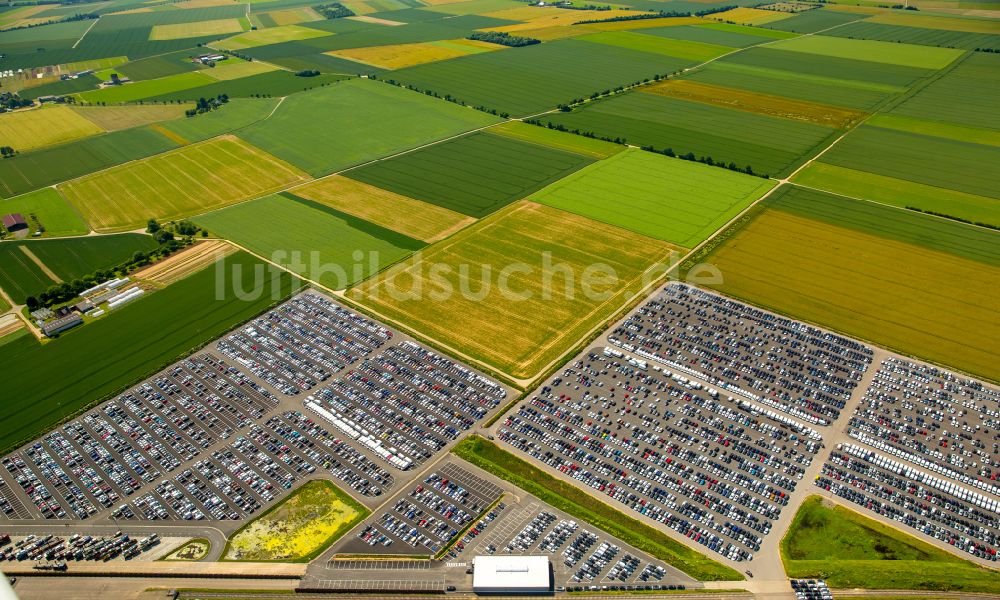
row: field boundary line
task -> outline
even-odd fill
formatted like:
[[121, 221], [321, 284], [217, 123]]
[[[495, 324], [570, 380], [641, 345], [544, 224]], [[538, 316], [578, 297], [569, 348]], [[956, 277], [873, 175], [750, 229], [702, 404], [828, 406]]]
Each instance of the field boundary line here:
[[40, 270], [57, 284], [63, 283], [63, 279], [61, 278], [55, 273], [36, 255], [26, 246], [26, 245], [22, 244], [17, 247], [23, 254], [37, 266], [38, 266]]
[[92, 24], [83, 33], [74, 44], [70, 49], [76, 49], [79, 44], [84, 38], [91, 30], [97, 24], [101, 17], [99, 15], [98, 18], [94, 20]]

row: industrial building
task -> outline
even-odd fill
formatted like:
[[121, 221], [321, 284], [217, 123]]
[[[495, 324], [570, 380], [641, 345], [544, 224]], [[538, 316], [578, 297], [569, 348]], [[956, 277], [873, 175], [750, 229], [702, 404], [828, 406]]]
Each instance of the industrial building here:
[[547, 556], [476, 556], [473, 561], [474, 570], [473, 591], [480, 594], [546, 594], [551, 592], [553, 588], [550, 562]]

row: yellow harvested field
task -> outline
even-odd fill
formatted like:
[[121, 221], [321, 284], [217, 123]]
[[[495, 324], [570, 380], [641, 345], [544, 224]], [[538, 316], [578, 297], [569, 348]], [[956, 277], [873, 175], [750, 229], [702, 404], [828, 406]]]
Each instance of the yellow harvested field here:
[[308, 184], [293, 191], [295, 195], [324, 204], [342, 212], [352, 215], [419, 240], [433, 242], [444, 238], [474, 222], [474, 218], [440, 207], [404, 196], [342, 176], [334, 175]]
[[585, 20], [602, 19], [641, 14], [645, 14], [649, 11], [641, 11], [614, 9], [607, 11], [581, 10], [569, 10], [550, 7], [536, 7], [526, 6], [487, 13], [483, 16], [522, 22], [518, 24], [486, 29], [508, 32], [530, 30], [559, 26], [567, 26]]
[[887, 13], [883, 13], [866, 20], [865, 23], [880, 23], [894, 25], [975, 33], [1000, 34], [1000, 21], [925, 15], [906, 14], [899, 11], [894, 11]]
[[[585, 25], [568, 25], [566, 26], [557, 26], [543, 27], [536, 29], [516, 29], [517, 35], [528, 37], [544, 41], [550, 41], [594, 33]], [[493, 28], [494, 31], [507, 31], [507, 27], [517, 27], [516, 25]]]
[[373, 17], [358, 13], [355, 16], [347, 17], [349, 19], [365, 22], [389, 26], [397, 26], [406, 25], [406, 23], [392, 20], [375, 17]]
[[149, 41], [162, 41], [216, 35], [223, 35], [242, 32], [243, 26], [239, 19], [232, 18], [228, 19], [220, 19], [195, 22], [153, 26], [149, 37]]
[[753, 8], [744, 8], [742, 7], [719, 13], [715, 13], [709, 17], [715, 20], [730, 21], [741, 24], [750, 25], [761, 25], [785, 19], [795, 15], [792, 13], [757, 9]]
[[259, 61], [248, 61], [237, 59], [232, 59], [213, 68], [204, 69], [200, 72], [217, 80], [228, 81], [277, 70], [278, 67]]
[[523, 201], [507, 207], [347, 291], [348, 296], [384, 316], [426, 334], [446, 346], [518, 378], [532, 377], [566, 352], [577, 339], [609, 317], [653, 277], [678, 249], [668, 244], [544, 205]]
[[[347, 0], [340, 3], [351, 10], [357, 15], [365, 15], [370, 13], [379, 12], [379, 10], [369, 5], [362, 0]], [[355, 17], [347, 17], [350, 18], [357, 18]]]
[[24, 325], [23, 321], [14, 314], [8, 314], [0, 316], [0, 338], [20, 330]]
[[301, 40], [327, 36], [332, 34], [328, 32], [297, 25], [285, 26], [254, 30], [211, 44], [214, 48], [224, 50], [236, 50], [291, 41]]
[[337, 50], [330, 51], [325, 54], [391, 70], [448, 59], [480, 52], [505, 49], [504, 46], [469, 40], [450, 40], [439, 42], [427, 42], [378, 46]]
[[649, 93], [749, 112], [820, 124], [836, 128], [845, 128], [865, 117], [866, 113], [843, 108], [720, 86], [685, 80], [666, 80], [640, 89], [644, 93]]
[[20, 27], [49, 20], [44, 18], [32, 18], [37, 14], [50, 9], [50, 5], [39, 4], [38, 5], [22, 7], [0, 13], [0, 30], [15, 27]]
[[697, 17], [671, 17], [669, 18], [664, 18], [598, 23], [588, 24], [579, 26], [592, 31], [624, 31], [660, 27], [702, 24], [706, 21]]
[[135, 273], [134, 278], [147, 280], [164, 285], [169, 285], [214, 263], [220, 259], [236, 252], [238, 248], [224, 240], [212, 240], [197, 243], [186, 249]]
[[101, 128], [64, 105], [58, 105], [34, 109], [22, 110], [0, 114], [0, 146], [9, 146], [21, 152], [70, 141], [102, 133]]
[[224, 136], [215, 139], [105, 170], [59, 185], [59, 189], [84, 217], [93, 229], [100, 231], [127, 230], [142, 226], [151, 218], [168, 220], [187, 217], [275, 191], [297, 182], [307, 180], [309, 175], [234, 136]]
[[763, 212], [705, 259], [722, 271], [724, 283], [712, 287], [760, 306], [865, 339], [872, 339], [891, 348], [995, 378], [1000, 358], [1000, 323], [996, 317], [996, 290], [1000, 288], [1000, 268], [947, 253], [772, 209]]
[[99, 106], [75, 106], [71, 109], [105, 131], [115, 131], [139, 126], [166, 120], [183, 117], [186, 110], [193, 105], [187, 104], [177, 104], [151, 105]]
[[325, 18], [310, 7], [295, 8], [271, 11], [265, 13], [278, 26], [295, 24], [322, 20]]

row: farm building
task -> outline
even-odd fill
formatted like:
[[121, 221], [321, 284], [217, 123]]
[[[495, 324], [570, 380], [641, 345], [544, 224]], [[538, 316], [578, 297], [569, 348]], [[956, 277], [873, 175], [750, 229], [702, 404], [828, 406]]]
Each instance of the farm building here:
[[480, 594], [546, 594], [552, 592], [552, 580], [549, 559], [544, 556], [476, 556], [473, 562], [474, 568], [473, 591]]
[[67, 330], [83, 323], [83, 320], [78, 313], [71, 313], [70, 315], [55, 319], [42, 325], [42, 331], [48, 338], [57, 333]]
[[4, 228], [8, 231], [12, 232], [29, 228], [24, 216], [19, 213], [12, 213], [14, 214], [9, 214], [2, 217], [2, 223]]

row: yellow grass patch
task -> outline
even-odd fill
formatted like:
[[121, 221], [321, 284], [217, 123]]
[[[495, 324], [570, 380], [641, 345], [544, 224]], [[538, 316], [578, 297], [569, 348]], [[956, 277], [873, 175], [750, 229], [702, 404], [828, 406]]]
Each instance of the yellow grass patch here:
[[234, 136], [224, 136], [215, 139], [112, 168], [62, 184], [58, 187], [95, 230], [119, 230], [136, 228], [146, 223], [148, 219], [176, 219], [204, 212], [281, 189], [296, 182], [308, 179], [307, 174]]
[[233, 80], [276, 70], [279, 68], [272, 65], [258, 61], [246, 61], [239, 59], [231, 59], [213, 68], [204, 69], [201, 72], [208, 76], [218, 80]]
[[422, 241], [431, 242], [444, 238], [474, 222], [474, 218], [345, 177], [335, 175], [308, 184], [294, 190], [295, 195], [324, 204], [342, 212], [355, 216]]
[[190, 143], [191, 142], [179, 134], [158, 124], [154, 124], [149, 127], [154, 130], [182, 146]]
[[148, 40], [157, 41], [180, 39], [213, 35], [224, 35], [243, 31], [243, 26], [239, 19], [233, 18], [229, 19], [220, 19], [186, 23], [153, 26]]
[[355, 16], [347, 17], [349, 19], [365, 22], [389, 26], [396, 26], [407, 25], [403, 22], [397, 21], [370, 16], [362, 14], [356, 14]]
[[325, 18], [309, 7], [270, 11], [263, 13], [268, 15], [273, 22], [278, 26], [295, 24], [322, 20]]
[[648, 11], [641, 11], [614, 9], [607, 11], [577, 10], [570, 10], [551, 7], [534, 7], [528, 6], [485, 13], [485, 16], [522, 22], [519, 24], [487, 29], [511, 32], [571, 25], [580, 21], [596, 19], [605, 19], [631, 15], [644, 14]]
[[[566, 26], [556, 26], [544, 27], [536, 29], [516, 29], [517, 35], [537, 39], [543, 41], [549, 41], [568, 38], [586, 34], [592, 34], [593, 30], [584, 25], [570, 25]], [[507, 27], [515, 27], [517, 26], [496, 27], [492, 30], [499, 31], [507, 31]]]
[[788, 18], [794, 15], [792, 13], [764, 10], [752, 8], [745, 8], [741, 7], [720, 13], [712, 14], [711, 18], [717, 20], [731, 21], [737, 23], [749, 25], [761, 25]]
[[755, 113], [815, 123], [836, 128], [845, 128], [865, 117], [865, 113], [848, 109], [782, 97], [685, 80], [666, 80], [639, 89], [645, 93], [649, 93]]
[[[568, 350], [572, 343], [615, 311], [642, 286], [643, 275], [657, 263], [665, 263], [677, 248], [644, 236], [535, 203], [524, 201], [511, 205], [421, 252], [417, 258], [403, 262], [349, 290], [347, 295], [379, 313], [429, 335], [444, 344], [516, 377], [530, 377]], [[596, 265], [602, 264], [600, 281], [595, 281]]]
[[22, 328], [24, 324], [22, 320], [13, 314], [8, 314], [0, 316], [0, 338], [18, 331]]
[[187, 109], [193, 105], [187, 104], [167, 104], [165, 105], [137, 105], [115, 106], [73, 106], [73, 110], [105, 131], [115, 131], [182, 117]]
[[592, 31], [623, 31], [659, 27], [688, 25], [705, 23], [705, 20], [695, 17], [672, 17], [668, 18], [647, 19], [637, 20], [587, 24], [579, 26]]
[[48, 21], [48, 19], [42, 18], [34, 19], [33, 16], [39, 13], [50, 9], [51, 5], [42, 4], [32, 6], [28, 6], [0, 13], [0, 29], [6, 29], [14, 27], [18, 27], [38, 22]]
[[478, 44], [471, 40], [449, 40], [440, 42], [427, 42], [378, 46], [361, 48], [335, 50], [324, 53], [326, 54], [386, 69], [398, 69], [415, 65], [449, 59], [480, 52], [504, 49], [504, 46], [480, 42]]
[[20, 152], [66, 142], [101, 133], [101, 128], [64, 105], [56, 105], [36, 109], [22, 110], [0, 114], [0, 146], [9, 146]]
[[36, 255], [33, 252], [27, 245], [22, 244], [17, 248], [32, 262], [48, 277], [57, 283], [61, 283], [64, 281], [54, 272]]
[[952, 31], [993, 34], [1000, 34], [1000, 21], [992, 20], [984, 20], [938, 16], [905, 14], [899, 11], [893, 11], [877, 15], [865, 21], [869, 23], [877, 23]]
[[164, 285], [168, 285], [186, 277], [237, 251], [236, 247], [224, 240], [211, 240], [197, 243], [186, 249], [135, 273], [134, 278], [149, 280]]

